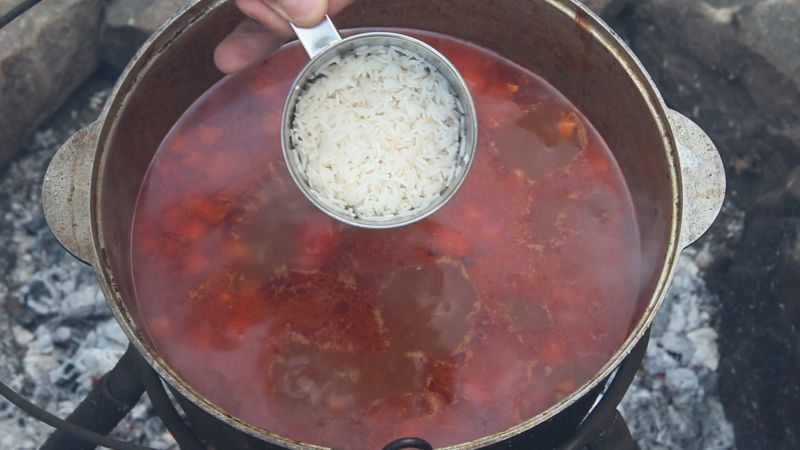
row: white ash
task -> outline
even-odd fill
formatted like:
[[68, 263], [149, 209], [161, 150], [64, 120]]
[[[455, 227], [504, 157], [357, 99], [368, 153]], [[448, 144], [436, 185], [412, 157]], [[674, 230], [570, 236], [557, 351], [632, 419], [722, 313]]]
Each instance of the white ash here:
[[651, 338], [643, 365], [619, 408], [634, 436], [643, 449], [708, 450], [723, 450], [735, 448], [733, 427], [726, 417], [718, 396], [716, 373], [719, 361], [717, 334], [714, 327], [717, 299], [706, 287], [695, 259], [705, 260], [709, 256], [702, 250], [698, 252], [689, 250], [680, 258], [678, 268], [666, 299], [653, 324]]
[[[115, 364], [127, 347], [127, 340], [108, 310], [92, 270], [78, 262], [61, 248], [48, 229], [40, 205], [41, 182], [49, 160], [60, 145], [74, 132], [96, 118], [109, 92], [105, 81], [102, 86], [80, 93], [30, 140], [18, 159], [0, 173], [0, 378], [27, 398], [60, 417], [65, 417], [74, 410], [96, 381]], [[53, 430], [0, 399], [0, 448], [20, 450], [37, 449]], [[161, 449], [176, 448], [174, 440], [165, 430], [146, 397], [114, 431], [113, 436], [128, 441]]]

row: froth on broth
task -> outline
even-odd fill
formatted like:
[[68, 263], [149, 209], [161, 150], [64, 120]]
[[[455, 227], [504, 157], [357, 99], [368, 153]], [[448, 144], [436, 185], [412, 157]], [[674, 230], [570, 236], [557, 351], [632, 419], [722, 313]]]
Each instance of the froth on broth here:
[[462, 72], [474, 95], [479, 117], [479, 146], [473, 168], [459, 193], [439, 212], [418, 224], [384, 232], [341, 225], [317, 210], [300, 193], [287, 172], [280, 148], [281, 109], [291, 82], [308, 59], [300, 45], [290, 44], [262, 62], [215, 85], [186, 112], [162, 143], [143, 183], [135, 216], [132, 249], [137, 305], [152, 344], [187, 384], [225, 410], [258, 427], [294, 440], [351, 450], [374, 449], [402, 436], [420, 436], [438, 447], [463, 442], [501, 431], [537, 415], [588, 381], [624, 342], [637, 310], [639, 247], [637, 227], [630, 195], [611, 152], [585, 117], [545, 80], [490, 51], [447, 36], [417, 31], [408, 33], [438, 48]]

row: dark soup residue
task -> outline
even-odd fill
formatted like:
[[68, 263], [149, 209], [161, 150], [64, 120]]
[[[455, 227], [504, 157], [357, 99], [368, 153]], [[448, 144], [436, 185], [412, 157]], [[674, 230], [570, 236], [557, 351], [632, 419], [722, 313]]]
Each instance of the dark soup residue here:
[[335, 222], [309, 204], [290, 178], [281, 153], [279, 132], [282, 109], [291, 81], [308, 59], [300, 45], [288, 45], [261, 63], [216, 84], [183, 115], [159, 148], [140, 191], [132, 242], [137, 305], [152, 344], [184, 381], [229, 413], [266, 430], [299, 441], [351, 450], [376, 449], [401, 436], [420, 436], [439, 446], [464, 442], [501, 431], [537, 415], [590, 380], [625, 340], [637, 311], [639, 247], [638, 232], [630, 195], [611, 152], [585, 117], [545, 80], [495, 53], [444, 35], [412, 32], [442, 51], [466, 77], [475, 98], [480, 120], [480, 142], [475, 163], [463, 187], [448, 205], [423, 223], [387, 231], [357, 229]]

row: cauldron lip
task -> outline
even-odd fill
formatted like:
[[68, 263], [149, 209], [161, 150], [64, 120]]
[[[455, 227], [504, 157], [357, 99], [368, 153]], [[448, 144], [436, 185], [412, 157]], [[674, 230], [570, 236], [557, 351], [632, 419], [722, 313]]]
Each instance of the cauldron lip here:
[[[292, 440], [252, 425], [226, 412], [191, 387], [164, 361], [135, 327], [133, 318], [117, 286], [106, 249], [98, 189], [102, 184], [108, 146], [128, 97], [135, 89], [137, 81], [145, 76], [150, 65], [172, 41], [195, 22], [226, 3], [226, 0], [202, 0], [186, 6], [154, 33], [129, 64], [115, 86], [100, 117], [97, 147], [92, 173], [90, 193], [91, 202], [90, 221], [93, 240], [93, 263], [99, 275], [100, 284], [114, 317], [135, 347], [163, 379], [183, 396], [216, 418], [240, 431], [270, 443], [292, 449], [326, 449], [324, 447]], [[556, 416], [593, 389], [610, 375], [647, 331], [663, 301], [676, 268], [676, 260], [681, 250], [679, 240], [683, 207], [681, 174], [678, 168], [677, 145], [667, 118], [667, 108], [660, 93], [638, 59], [613, 30], [588, 8], [574, 0], [544, 0], [547, 6], [556, 9], [576, 22], [599, 44], [615, 55], [629, 77], [633, 80], [659, 128], [668, 165], [674, 213], [671, 217], [665, 257], [661, 264], [661, 272], [648, 304], [624, 343], [595, 375], [574, 392], [535, 416], [506, 430], [471, 441], [445, 447], [449, 450], [478, 448], [503, 441], [537, 426]]]

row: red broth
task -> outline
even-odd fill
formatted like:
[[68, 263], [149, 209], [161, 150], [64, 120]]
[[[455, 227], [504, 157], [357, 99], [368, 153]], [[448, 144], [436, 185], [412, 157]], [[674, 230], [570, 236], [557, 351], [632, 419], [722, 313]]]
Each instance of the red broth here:
[[457, 196], [433, 217], [412, 226], [388, 231], [361, 230], [337, 223], [314, 208], [295, 187], [283, 162], [279, 137], [281, 111], [290, 83], [308, 59], [299, 45], [289, 45], [256, 66], [219, 82], [185, 113], [158, 149], [140, 192], [132, 241], [134, 276], [140, 314], [154, 347], [189, 385], [231, 414], [273, 433], [306, 442], [350, 450], [375, 449], [400, 436], [420, 436], [439, 446], [463, 442], [501, 431], [540, 413], [587, 382], [622, 344], [635, 320], [640, 252], [632, 201], [618, 167], [601, 137], [574, 106], [542, 78], [487, 50], [443, 35], [413, 32], [449, 57], [466, 78], [475, 97], [480, 123], [480, 145], [472, 171]]

